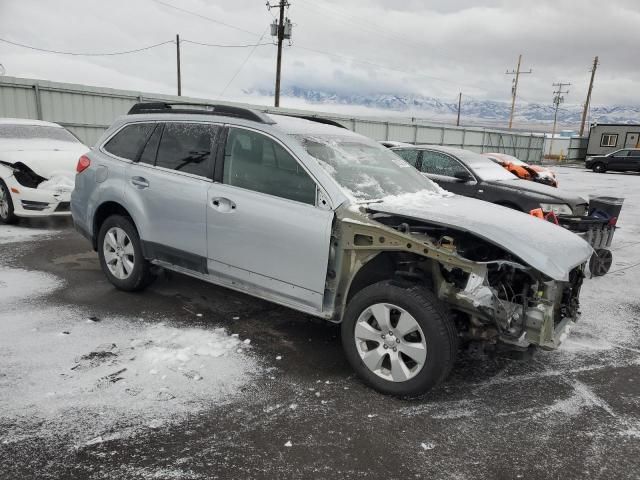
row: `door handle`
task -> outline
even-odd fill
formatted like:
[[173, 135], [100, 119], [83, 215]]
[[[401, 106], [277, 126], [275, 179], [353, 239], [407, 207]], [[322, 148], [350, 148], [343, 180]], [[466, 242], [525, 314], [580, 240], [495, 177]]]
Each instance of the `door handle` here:
[[141, 189], [143, 189], [149, 187], [149, 183], [145, 178], [137, 176], [135, 176], [131, 178], [131, 184]]
[[236, 208], [236, 204], [228, 198], [220, 197], [215, 197], [211, 199], [211, 206], [213, 209], [222, 213], [226, 213], [233, 212]]

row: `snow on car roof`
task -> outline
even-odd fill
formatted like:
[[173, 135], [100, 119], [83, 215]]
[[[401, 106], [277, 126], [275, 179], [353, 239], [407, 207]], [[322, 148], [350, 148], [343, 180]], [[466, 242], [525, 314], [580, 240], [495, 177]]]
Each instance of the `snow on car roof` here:
[[0, 118], [0, 125], [21, 125], [44, 126], [62, 128], [62, 126], [56, 123], [39, 120], [18, 118]]

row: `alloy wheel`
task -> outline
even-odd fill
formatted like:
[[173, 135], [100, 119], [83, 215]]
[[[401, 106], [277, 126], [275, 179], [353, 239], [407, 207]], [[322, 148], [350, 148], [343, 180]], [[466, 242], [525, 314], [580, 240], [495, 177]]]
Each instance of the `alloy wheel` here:
[[106, 265], [112, 275], [121, 280], [127, 279], [131, 274], [135, 265], [135, 252], [131, 240], [125, 231], [119, 227], [112, 227], [106, 233], [103, 244], [103, 254]]
[[421, 371], [426, 361], [427, 349], [425, 338], [421, 328], [416, 319], [408, 312], [402, 308], [392, 304], [384, 303], [377, 303], [366, 308], [360, 315], [356, 322], [354, 332], [356, 347], [362, 361], [371, 372], [386, 380], [396, 382], [402, 382], [412, 379]]

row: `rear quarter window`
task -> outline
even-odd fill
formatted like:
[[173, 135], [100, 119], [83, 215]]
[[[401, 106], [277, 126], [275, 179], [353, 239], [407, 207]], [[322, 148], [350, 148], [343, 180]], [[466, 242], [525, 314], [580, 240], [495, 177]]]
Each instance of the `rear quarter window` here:
[[154, 123], [138, 123], [128, 125], [123, 128], [104, 145], [104, 150], [113, 155], [130, 160], [135, 161], [151, 132], [154, 127]]

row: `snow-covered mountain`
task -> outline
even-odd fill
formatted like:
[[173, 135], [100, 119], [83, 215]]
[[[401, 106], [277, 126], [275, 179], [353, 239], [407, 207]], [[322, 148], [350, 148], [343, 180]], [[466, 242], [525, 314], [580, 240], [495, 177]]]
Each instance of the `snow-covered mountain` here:
[[[395, 113], [403, 113], [407, 116], [419, 116], [435, 119], [450, 119], [457, 114], [457, 101], [444, 101], [431, 97], [408, 94], [394, 94], [382, 93], [372, 94], [342, 93], [289, 86], [283, 89], [281, 95], [299, 100], [311, 105], [342, 106], [354, 106], [365, 107], [375, 110], [384, 110]], [[466, 122], [473, 121], [482, 121], [486, 123], [501, 123], [509, 120], [510, 103], [487, 100], [470, 99], [463, 96], [462, 107], [462, 115]], [[615, 105], [611, 106], [591, 106], [588, 122], [611, 123], [640, 123], [640, 106], [630, 106]], [[545, 124], [553, 122], [554, 108], [552, 104], [529, 103], [520, 100], [516, 107], [515, 121], [520, 124]], [[563, 104], [558, 113], [558, 123], [565, 125], [577, 125], [581, 122], [582, 106], [574, 104]], [[247, 90], [243, 93], [250, 95], [271, 96], [274, 92], [266, 90]]]

